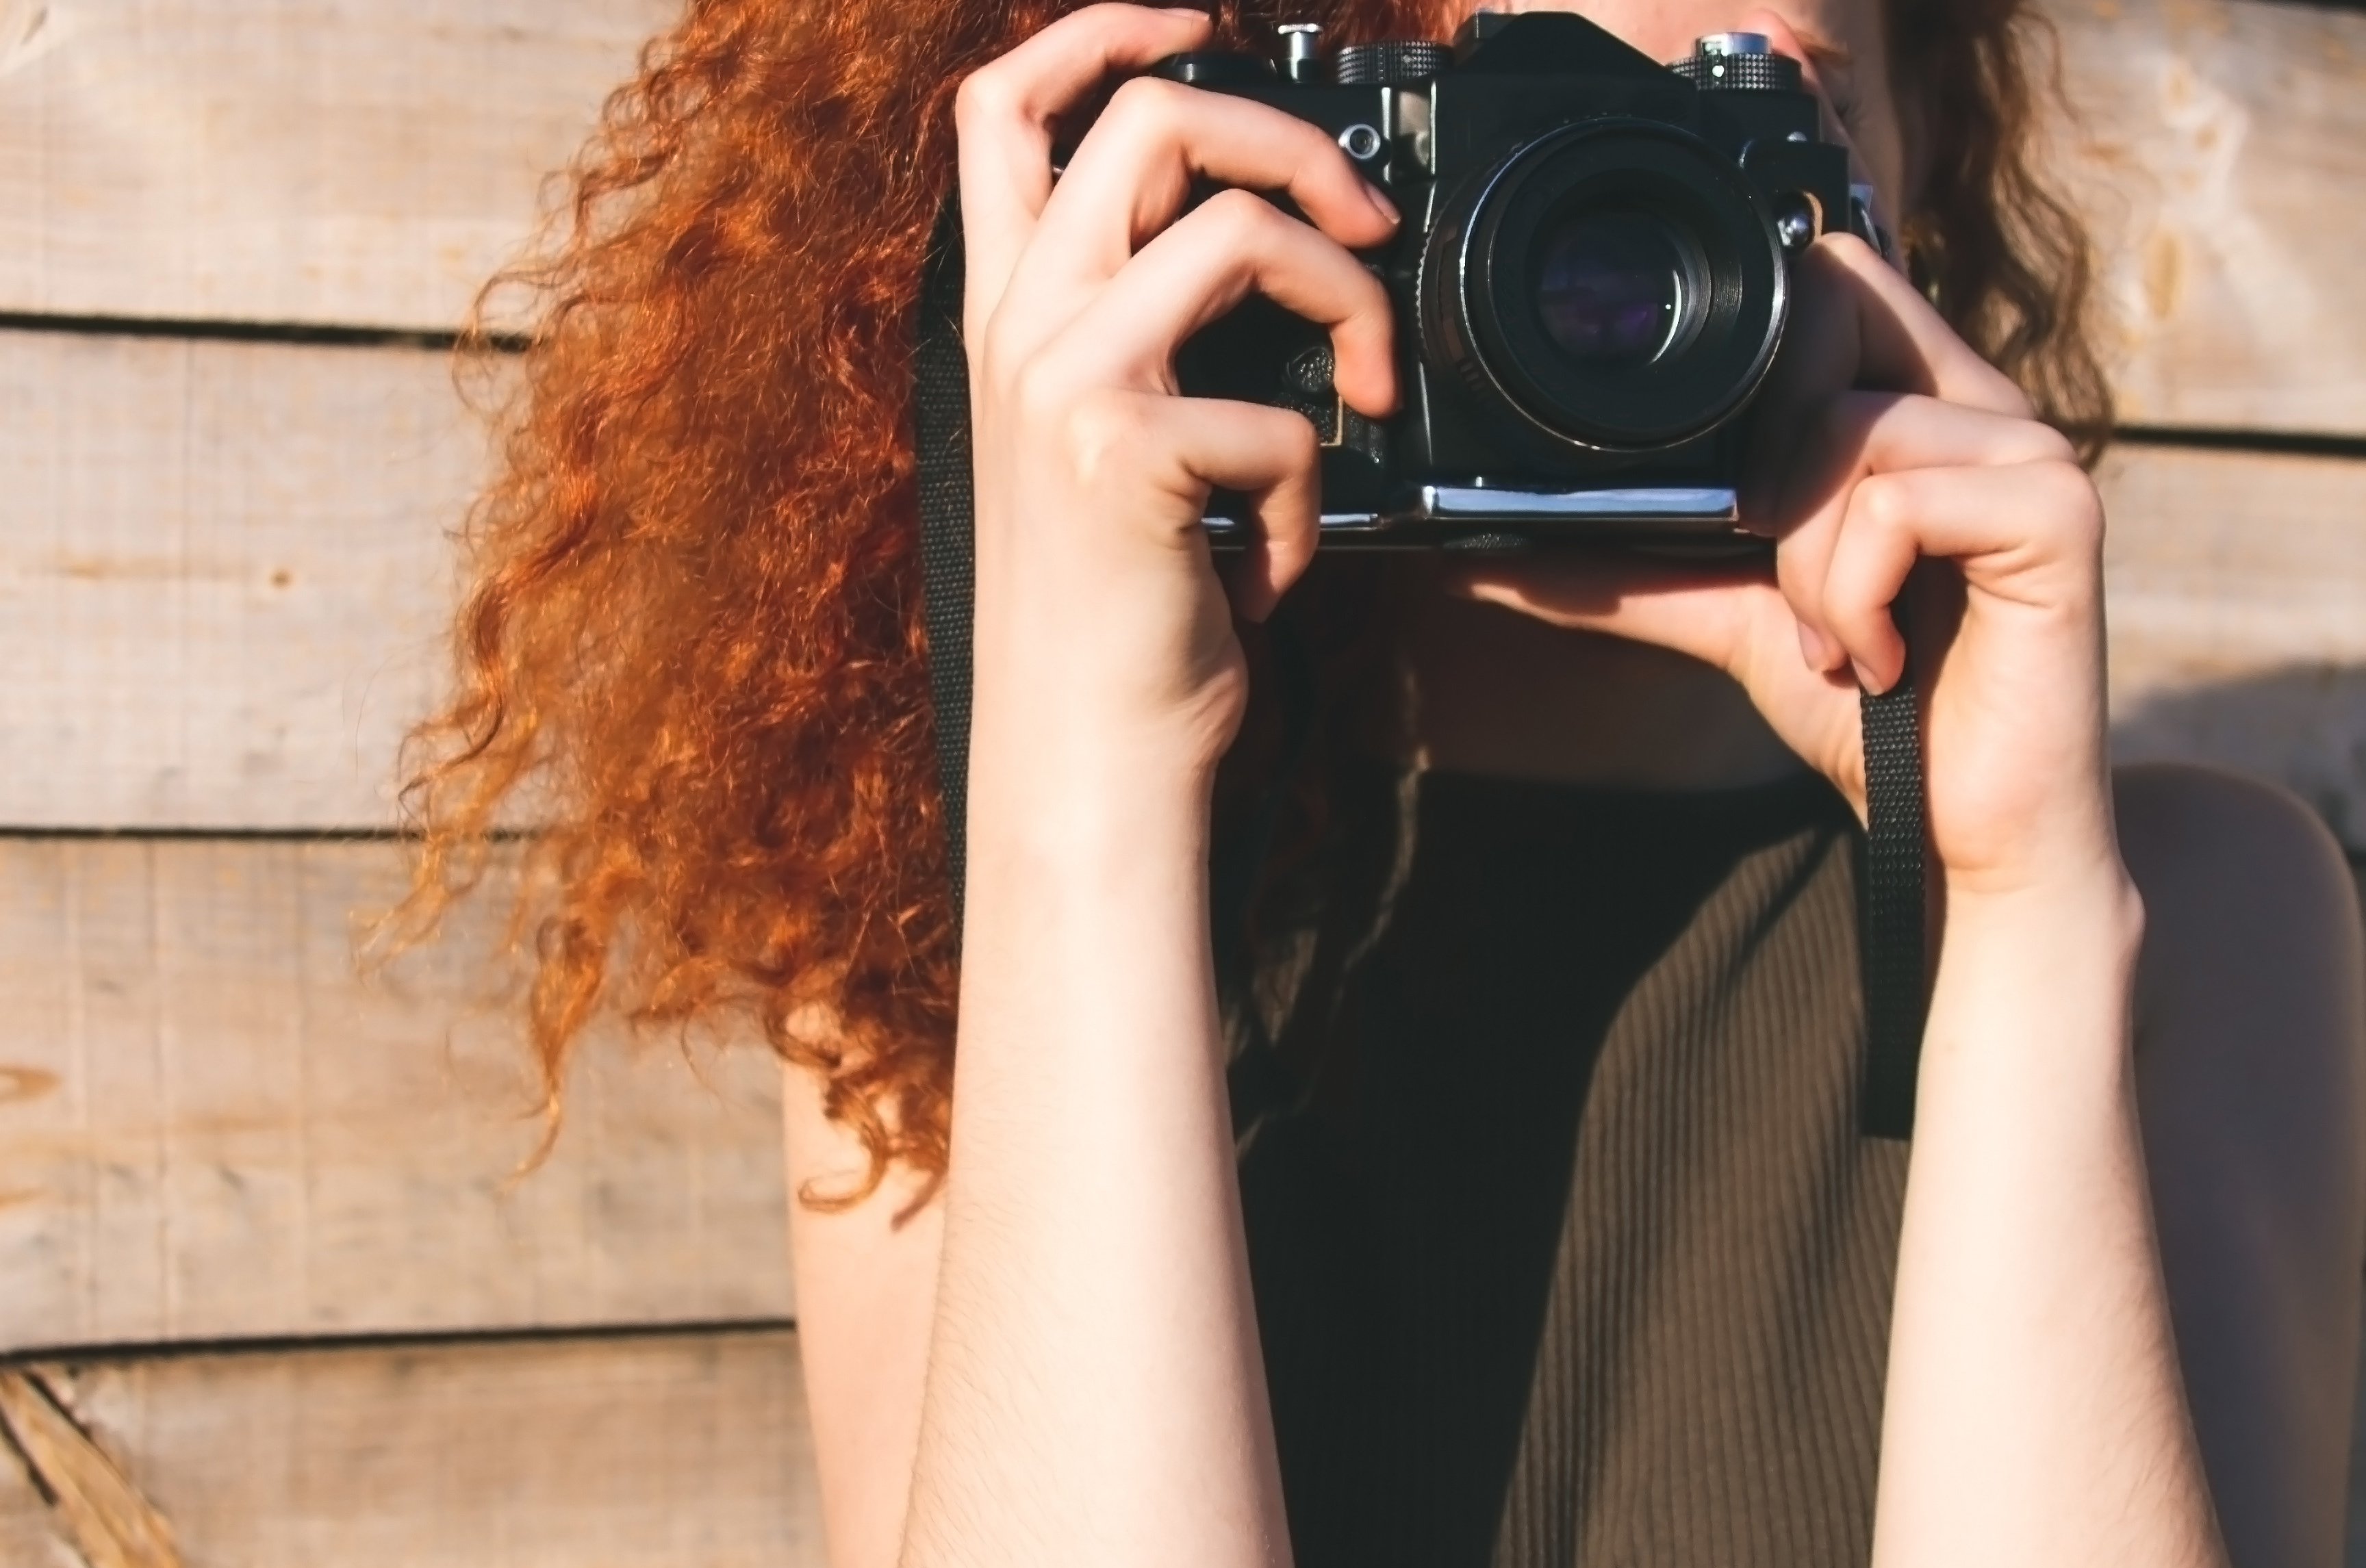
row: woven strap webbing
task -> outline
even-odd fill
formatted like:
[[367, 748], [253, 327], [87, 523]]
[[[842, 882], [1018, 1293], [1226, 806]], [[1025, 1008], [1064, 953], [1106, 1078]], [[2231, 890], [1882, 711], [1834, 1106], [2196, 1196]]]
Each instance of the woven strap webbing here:
[[948, 198], [939, 218], [924, 263], [918, 310], [913, 404], [925, 613], [947, 859], [955, 929], [960, 929], [965, 880], [966, 778], [973, 689], [972, 656], [975, 569], [974, 502], [968, 375], [962, 330], [964, 254], [957, 198]]
[[1868, 1047], [1859, 1097], [1862, 1130], [1868, 1136], [1902, 1139], [1911, 1135], [1919, 1058], [1926, 1013], [1924, 774], [1917, 700], [1910, 666], [1894, 687], [1881, 695], [1863, 694], [1860, 700], [1868, 819], [1859, 878], [1861, 959]]

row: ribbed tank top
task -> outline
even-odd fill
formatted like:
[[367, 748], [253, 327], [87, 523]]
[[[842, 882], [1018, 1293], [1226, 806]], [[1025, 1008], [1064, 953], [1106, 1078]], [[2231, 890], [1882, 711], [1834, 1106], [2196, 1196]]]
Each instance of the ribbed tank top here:
[[1354, 979], [1343, 1007], [1348, 1081], [1262, 1128], [1242, 1157], [1242, 1183], [1260, 1326], [1296, 1559], [1302, 1568], [1785, 1568], [1867, 1562], [1889, 1305], [1905, 1175], [1904, 1146], [1859, 1137], [1853, 1118], [1864, 1031], [1856, 956], [1853, 823], [1820, 779], [1712, 796], [1626, 793], [1430, 775], [1421, 780], [1413, 860], [1384, 934]]

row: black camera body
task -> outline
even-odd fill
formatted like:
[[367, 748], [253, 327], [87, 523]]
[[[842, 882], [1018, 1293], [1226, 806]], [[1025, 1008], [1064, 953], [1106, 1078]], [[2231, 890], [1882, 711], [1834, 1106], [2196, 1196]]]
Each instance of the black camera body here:
[[[1319, 432], [1325, 543], [1511, 549], [1557, 540], [1730, 543], [1741, 533], [1734, 493], [1746, 414], [1779, 347], [1789, 312], [1794, 259], [1827, 230], [1853, 229], [1880, 244], [1842, 148], [1821, 140], [1818, 102], [1801, 87], [1799, 66], [1752, 34], [1713, 35], [1688, 60], [1665, 67], [1574, 15], [1478, 13], [1449, 46], [1411, 40], [1350, 47], [1322, 58], [1311, 27], [1284, 28], [1285, 58], [1201, 52], [1161, 61], [1155, 74], [1266, 103], [1324, 129], [1405, 217], [1398, 236], [1363, 259], [1390, 292], [1397, 324], [1401, 411], [1378, 422], [1344, 407], [1332, 388], [1330, 348], [1324, 330], [1255, 298], [1186, 342], [1177, 363], [1182, 392], [1298, 409]], [[1209, 506], [1214, 537], [1238, 533], [1239, 499], [1219, 494]]]

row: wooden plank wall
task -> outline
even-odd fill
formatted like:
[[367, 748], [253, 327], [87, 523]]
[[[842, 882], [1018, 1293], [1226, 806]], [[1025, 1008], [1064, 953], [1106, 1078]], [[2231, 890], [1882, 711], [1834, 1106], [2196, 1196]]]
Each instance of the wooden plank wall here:
[[[400, 891], [388, 782], [402, 726], [432, 699], [454, 577], [447, 538], [485, 458], [434, 346], [533, 220], [539, 189], [677, 0], [0, 0], [0, 1446], [41, 1459], [44, 1490], [0, 1452], [0, 1562], [676, 1564], [819, 1561], [792, 1329], [772, 1071], [755, 1052], [701, 1058], [598, 1041], [571, 1088], [569, 1131], [546, 1168], [513, 1181], [535, 1129], [482, 918], [375, 980], [350, 965], [356, 926]], [[2366, 851], [2366, 298], [2352, 286], [2366, 223], [2366, 15], [2242, 0], [2055, 0], [2078, 117], [2059, 150], [2103, 241], [2115, 375], [2133, 440], [2107, 461], [2116, 744], [2124, 756], [2212, 759], [2282, 778]], [[143, 1507], [171, 1529], [174, 1554], [141, 1545]]]
[[0, 1249], [10, 1288], [0, 1294], [0, 1349], [786, 1317], [790, 1298], [774, 1124], [778, 1074], [760, 1052], [689, 1058], [659, 1043], [632, 1056], [606, 1039], [569, 1097], [564, 1137], [547, 1166], [512, 1181], [540, 1135], [513, 1021], [479, 954], [493, 946], [493, 908], [471, 909], [445, 942], [366, 981], [355, 976], [351, 912], [385, 908], [400, 891], [395, 846], [378, 843], [31, 836], [0, 840], [0, 998], [13, 1091], [0, 1119]]
[[2358, 298], [2356, 257], [2366, 241], [2366, 212], [2353, 196], [2366, 180], [2366, 106], [2358, 90], [2366, 67], [2366, 24], [2354, 6], [2247, 3], [2243, 0], [2056, 0], [2049, 8], [2067, 45], [2067, 82], [2079, 118], [2063, 147], [2080, 177], [2081, 209], [2103, 239], [2117, 348], [2116, 384], [2124, 421], [2138, 426], [2366, 435], [2366, 306]]
[[439, 349], [479, 282], [525, 235], [542, 188], [676, 0], [85, 1], [0, 6], [0, 1562], [791, 1565], [820, 1561], [787, 1269], [776, 1071], [762, 1055], [597, 1041], [570, 1086], [566, 1133], [546, 1166], [519, 1174], [539, 1134], [487, 910], [379, 977], [356, 975], [355, 941], [401, 891], [388, 782], [400, 731], [431, 701], [454, 574], [448, 537], [485, 459]]

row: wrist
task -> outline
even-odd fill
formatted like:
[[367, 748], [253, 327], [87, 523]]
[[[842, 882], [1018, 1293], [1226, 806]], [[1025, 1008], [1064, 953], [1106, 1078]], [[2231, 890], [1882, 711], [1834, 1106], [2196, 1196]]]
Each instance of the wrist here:
[[[1995, 1005], [2001, 991], [2046, 999], [2047, 1010], [2077, 1013], [2083, 996], [2122, 1012], [2132, 993], [2144, 938], [2145, 914], [2140, 894], [2114, 857], [2108, 865], [2006, 889], [1948, 890], [1933, 996], [1935, 1009], [1942, 992], [1958, 992], [1966, 983]], [[2124, 1046], [2126, 1032], [2116, 1026], [2102, 1035]]]
[[1973, 1143], [1992, 1138], [2002, 1122], [2012, 1124], [2011, 1137], [2033, 1149], [2058, 1136], [2082, 1138], [2124, 1112], [2132, 1065], [2133, 1014], [2143, 927], [2142, 903], [2124, 874], [1948, 899], [1923, 1043], [1916, 1110], [1917, 1159], [1932, 1148], [1966, 1147], [1945, 1130], [1974, 1128]]
[[1960, 932], [1994, 930], [2031, 935], [2076, 934], [2082, 948], [2099, 945], [2124, 947], [2132, 954], [2140, 943], [2144, 923], [2142, 901], [2120, 857], [2114, 850], [2086, 857], [2066, 857], [2046, 868], [2014, 876], [1998, 876], [1990, 869], [1966, 874], [1942, 867], [1946, 929], [1951, 936]]
[[1049, 896], [1058, 890], [1098, 886], [1115, 897], [1127, 888], [1171, 882], [1180, 875], [1204, 881], [1211, 825], [1214, 768], [1159, 746], [1126, 747], [1102, 739], [1087, 745], [1020, 747], [987, 741], [973, 747], [965, 824], [971, 901]]

